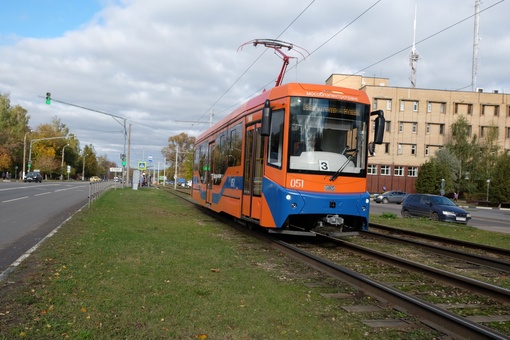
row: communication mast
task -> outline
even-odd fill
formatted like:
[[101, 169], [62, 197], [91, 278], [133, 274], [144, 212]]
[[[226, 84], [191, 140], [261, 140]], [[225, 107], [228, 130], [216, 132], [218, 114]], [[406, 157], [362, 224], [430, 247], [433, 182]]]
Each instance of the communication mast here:
[[417, 51], [415, 46], [416, 38], [416, 23], [417, 9], [417, 5], [415, 2], [415, 13], [414, 17], [413, 34], [413, 42], [412, 49], [410, 53], [409, 62], [410, 67], [411, 65], [411, 74], [410, 79], [411, 83], [411, 87], [414, 88], [416, 87], [416, 64], [420, 57]]
[[255, 39], [245, 43], [238, 48], [238, 51], [248, 44], [253, 44], [253, 46], [264, 45], [265, 47], [274, 49], [283, 59], [283, 64], [279, 75], [276, 81], [275, 86], [279, 86], [282, 84], [285, 73], [290, 59], [295, 57], [291, 57], [282, 52], [283, 47], [289, 51], [293, 49], [303, 57], [303, 59], [306, 59], [305, 54], [308, 55], [310, 54], [304, 49], [296, 45], [287, 42], [271, 39]]
[[472, 91], [476, 90], [477, 67], [478, 61], [479, 36], [479, 30], [480, 8], [480, 0], [475, 0], [474, 34], [473, 49], [472, 72]]

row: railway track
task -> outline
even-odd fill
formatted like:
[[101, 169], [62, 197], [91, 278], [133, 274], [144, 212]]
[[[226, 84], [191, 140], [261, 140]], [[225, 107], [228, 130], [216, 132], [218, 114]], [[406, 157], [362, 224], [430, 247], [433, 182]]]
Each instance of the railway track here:
[[[450, 311], [452, 305], [430, 302], [415, 292], [409, 292], [408, 285], [437, 287], [439, 291], [447, 289], [436, 283], [441, 282], [457, 291], [462, 289], [468, 297], [466, 301], [480, 301], [472, 304], [466, 304], [468, 309], [474, 305], [479, 309], [488, 306], [494, 310], [485, 314], [497, 312], [503, 318], [507, 315], [503, 312], [507, 312], [510, 319], [510, 291], [506, 289], [447, 271], [435, 268], [413, 261], [408, 260], [346, 241], [318, 234], [310, 246], [309, 239], [305, 241], [291, 237], [289, 242], [261, 233], [254, 233], [246, 228], [242, 228], [244, 232], [248, 232], [259, 238], [271, 243], [274, 248], [354, 287], [377, 299], [382, 304], [389, 304], [396, 310], [416, 316], [425, 325], [454, 338], [485, 339], [508, 339], [510, 334], [493, 329], [475, 321], [477, 318], [467, 317]], [[403, 270], [404, 274], [392, 282], [388, 282], [388, 276], [379, 274], [383, 272], [395, 272]], [[378, 263], [374, 269], [368, 270], [376, 273], [375, 278], [363, 273], [368, 265]], [[363, 263], [362, 268], [353, 266], [346, 267], [345, 263], [352, 264], [359, 261]], [[376, 238], [380, 241], [388, 237], [370, 234], [369, 237]], [[420, 278], [409, 276], [408, 272], [420, 272]], [[427, 244], [427, 247], [420, 247], [427, 252], [432, 252]], [[510, 267], [500, 268], [496, 270], [505, 270]], [[177, 194], [182, 197], [182, 193], [172, 192]], [[379, 264], [384, 262], [384, 268]], [[470, 257], [469, 262], [475, 261]], [[491, 264], [493, 269], [497, 265]], [[391, 267], [399, 270], [387, 269]], [[470, 297], [477, 295], [484, 297]], [[320, 247], [327, 244], [326, 248]], [[441, 256], [447, 256], [444, 252]]]

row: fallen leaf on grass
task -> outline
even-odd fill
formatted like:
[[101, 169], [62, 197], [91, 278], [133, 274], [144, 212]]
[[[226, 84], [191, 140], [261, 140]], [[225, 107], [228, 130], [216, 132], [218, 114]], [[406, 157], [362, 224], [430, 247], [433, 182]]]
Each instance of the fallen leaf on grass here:
[[200, 334], [196, 336], [197, 339], [204, 340], [208, 338], [208, 335], [206, 334]]
[[211, 272], [217, 273], [220, 272], [220, 269], [211, 269]]

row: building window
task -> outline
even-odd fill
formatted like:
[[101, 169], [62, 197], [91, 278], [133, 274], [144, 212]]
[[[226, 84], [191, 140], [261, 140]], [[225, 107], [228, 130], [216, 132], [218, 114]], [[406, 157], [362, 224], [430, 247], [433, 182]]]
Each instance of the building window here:
[[400, 111], [404, 111], [405, 107], [405, 102], [406, 101], [402, 100], [400, 102]]
[[397, 154], [400, 155], [402, 154], [402, 144], [398, 144], [398, 149]]
[[391, 99], [387, 99], [386, 102], [386, 110], [391, 111], [392, 109], [392, 101]]
[[426, 134], [430, 134], [430, 125], [428, 122], [426, 125]]
[[417, 123], [415, 122], [413, 122], [412, 127], [412, 132], [415, 133], [417, 132]]
[[402, 166], [395, 166], [394, 171], [394, 175], [397, 176], [404, 176], [404, 167]]
[[432, 110], [432, 104], [433, 103], [429, 102], [427, 104], [427, 111], [429, 114]]
[[403, 132], [404, 124], [403, 122], [399, 122], [399, 133], [402, 133]]
[[418, 175], [418, 168], [416, 167], [408, 167], [408, 177], [417, 177]]
[[440, 135], [444, 135], [444, 132], [445, 124], [440, 124], [439, 127], [439, 133]]
[[381, 165], [381, 175], [383, 175], [387, 176], [391, 175], [391, 166], [387, 165]]
[[378, 166], [376, 165], [368, 165], [368, 174], [371, 175], [377, 175], [377, 170]]
[[412, 155], [416, 155], [417, 146], [416, 144], [412, 144], [411, 147], [411, 153]]
[[413, 111], [416, 112], [418, 111], [418, 101], [414, 101], [413, 104]]
[[390, 147], [390, 143], [385, 143], [385, 154], [389, 154]]
[[455, 103], [454, 106], [454, 114], [466, 114], [471, 115], [473, 110], [473, 104], [463, 103]]
[[427, 144], [425, 147], [425, 156], [429, 156], [430, 148]]
[[510, 127], [507, 127], [507, 131], [506, 138], [509, 139], [510, 139]]
[[386, 132], [391, 132], [391, 121], [386, 121], [385, 124], [385, 128]]
[[445, 113], [445, 108], [446, 104], [444, 103], [440, 103], [440, 113]]

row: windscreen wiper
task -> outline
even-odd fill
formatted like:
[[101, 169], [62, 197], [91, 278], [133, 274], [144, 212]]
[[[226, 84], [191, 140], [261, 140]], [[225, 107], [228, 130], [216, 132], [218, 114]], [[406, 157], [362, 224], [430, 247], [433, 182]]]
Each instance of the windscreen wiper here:
[[340, 174], [346, 167], [349, 163], [356, 155], [358, 151], [357, 149], [346, 149], [342, 154], [346, 153], [347, 152], [355, 152], [347, 157], [347, 159], [335, 173], [335, 174], [331, 176], [329, 180], [331, 181], [335, 181], [339, 176]]

